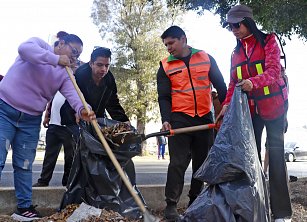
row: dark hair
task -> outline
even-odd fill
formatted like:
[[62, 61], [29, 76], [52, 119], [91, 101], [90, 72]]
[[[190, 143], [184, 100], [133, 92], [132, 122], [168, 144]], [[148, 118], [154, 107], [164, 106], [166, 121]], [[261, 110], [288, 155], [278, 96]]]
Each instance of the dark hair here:
[[59, 31], [56, 36], [58, 40], [55, 42], [54, 43], [54, 47], [58, 46], [59, 42], [59, 40], [63, 38], [64, 36], [69, 35], [67, 32], [63, 31]]
[[[264, 33], [258, 29], [254, 20], [250, 18], [246, 17], [241, 23], [245, 25], [254, 36], [256, 39], [261, 45], [263, 48], [265, 45], [265, 39], [267, 36], [268, 35]], [[237, 39], [237, 44], [235, 48], [235, 51], [238, 51], [240, 49], [241, 45], [242, 44], [240, 40]]]
[[182, 36], [186, 36], [185, 32], [178, 26], [172, 26], [170, 27], [164, 31], [162, 35], [161, 34], [161, 39], [163, 40], [167, 38], [168, 37], [180, 39]]
[[61, 39], [66, 36], [69, 35], [67, 32], [63, 31], [59, 31], [56, 36], [58, 39]]
[[92, 62], [96, 61], [98, 57], [110, 58], [111, 60], [111, 54], [112, 54], [110, 49], [105, 47], [95, 47], [92, 53], [91, 54], [91, 62]]
[[83, 43], [82, 41], [77, 35], [73, 34], [69, 34], [64, 31], [60, 31], [57, 33], [57, 37], [59, 40], [54, 43], [55, 48], [59, 43], [59, 41], [63, 40], [66, 44], [69, 43], [78, 43], [82, 45], [83, 47]]

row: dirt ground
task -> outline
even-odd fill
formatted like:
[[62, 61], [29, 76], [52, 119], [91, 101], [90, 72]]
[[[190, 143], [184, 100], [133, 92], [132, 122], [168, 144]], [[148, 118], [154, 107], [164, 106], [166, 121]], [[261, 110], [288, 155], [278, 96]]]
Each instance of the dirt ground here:
[[290, 189], [292, 205], [293, 212], [292, 219], [293, 222], [303, 222], [307, 221], [307, 178], [299, 178], [298, 181], [294, 182], [290, 182]]
[[[292, 203], [293, 213], [292, 218], [292, 222], [303, 222], [307, 221], [307, 178], [299, 178], [298, 181], [290, 182], [290, 190]], [[84, 222], [140, 222], [144, 220], [131, 220], [122, 217], [118, 214], [114, 212], [110, 211], [104, 211], [99, 218], [92, 218], [81, 221]], [[62, 212], [34, 221], [37, 222], [65, 222], [68, 217], [72, 214], [73, 210], [77, 208], [77, 206], [69, 206], [71, 207], [66, 209]], [[10, 216], [0, 215], [0, 221], [3, 222], [16, 222], [10, 218]], [[159, 218], [163, 222], [163, 212], [159, 211], [160, 212], [152, 212], [153, 215]], [[179, 209], [179, 212], [182, 213], [186, 210], [184, 209]]]

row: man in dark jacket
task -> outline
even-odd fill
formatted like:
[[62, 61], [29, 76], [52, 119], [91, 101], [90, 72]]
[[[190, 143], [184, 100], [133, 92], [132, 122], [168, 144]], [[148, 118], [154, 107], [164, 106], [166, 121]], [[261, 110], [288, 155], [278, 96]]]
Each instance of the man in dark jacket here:
[[[213, 123], [211, 90], [212, 84], [216, 89], [221, 103], [225, 98], [227, 89], [222, 75], [213, 57], [202, 50], [195, 49], [187, 45], [187, 39], [183, 30], [177, 26], [172, 26], [163, 33], [161, 38], [170, 55], [161, 61], [157, 76], [157, 82], [158, 98], [162, 120], [162, 129], [167, 130], [179, 128]], [[209, 150], [213, 144], [214, 136], [213, 130], [207, 130], [191, 133], [187, 133], [168, 138], [170, 160], [165, 191], [166, 201], [167, 205], [165, 209], [164, 215], [167, 220], [177, 220], [179, 217], [176, 207], [183, 189], [185, 172], [191, 160], [193, 173], [195, 173], [206, 158]], [[194, 201], [201, 191], [203, 187], [203, 182], [192, 177], [189, 195], [190, 200], [189, 205]]]
[[[109, 70], [110, 66], [111, 58], [111, 53], [110, 49], [103, 47], [99, 47], [94, 49], [91, 55], [91, 59], [89, 63], [85, 63], [76, 70], [75, 78], [78, 85], [80, 89], [83, 94], [85, 99], [95, 113], [97, 118], [101, 118], [106, 117], [106, 110], [112, 119], [122, 122], [130, 123], [128, 118], [122, 106], [120, 105], [119, 100], [117, 93], [117, 88], [114, 76]], [[133, 161], [131, 159], [127, 164], [125, 169], [131, 181], [132, 185], [135, 185], [135, 170]]]
[[117, 88], [113, 74], [109, 71], [111, 59], [111, 52], [109, 48], [99, 47], [94, 50], [91, 55], [91, 59], [89, 63], [85, 63], [77, 69], [75, 75], [77, 83], [85, 98], [85, 99], [92, 108], [98, 118], [105, 117], [105, 110], [109, 113], [112, 119], [123, 122], [128, 122], [129, 120], [124, 110], [120, 104], [117, 93]]
[[[111, 52], [109, 48], [100, 47], [93, 50], [90, 62], [81, 65], [75, 72], [76, 81], [85, 98], [85, 99], [92, 108], [98, 118], [102, 118], [106, 116], [106, 109], [112, 118], [112, 119], [123, 122], [129, 122], [128, 118], [119, 102], [116, 84], [113, 74], [109, 71], [111, 58]], [[66, 100], [64, 104], [61, 104], [60, 113], [60, 126], [55, 126], [51, 124], [52, 128], [57, 127], [53, 133], [59, 134], [56, 142], [53, 137], [52, 149], [46, 150], [41, 177], [33, 186], [37, 187], [48, 186], [49, 182], [51, 178], [62, 143], [68, 147], [74, 147], [76, 144], [76, 136], [72, 137], [69, 131], [65, 134], [59, 128], [68, 131], [64, 128], [74, 129], [75, 133], [77, 127], [74, 112]], [[63, 186], [66, 186], [73, 159], [74, 149], [72, 148], [67, 148], [70, 152], [65, 152], [65, 170], [62, 182]], [[131, 181], [133, 184], [135, 175], [133, 162], [131, 160], [127, 169], [132, 177]]]

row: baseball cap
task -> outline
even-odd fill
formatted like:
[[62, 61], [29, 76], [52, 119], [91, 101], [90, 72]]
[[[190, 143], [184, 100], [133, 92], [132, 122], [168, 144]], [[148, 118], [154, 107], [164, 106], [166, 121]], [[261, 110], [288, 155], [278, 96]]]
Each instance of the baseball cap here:
[[253, 19], [253, 13], [251, 8], [245, 5], [237, 5], [233, 7], [228, 11], [226, 19], [226, 23], [223, 23], [227, 25], [229, 23], [238, 23], [242, 21], [247, 17]]

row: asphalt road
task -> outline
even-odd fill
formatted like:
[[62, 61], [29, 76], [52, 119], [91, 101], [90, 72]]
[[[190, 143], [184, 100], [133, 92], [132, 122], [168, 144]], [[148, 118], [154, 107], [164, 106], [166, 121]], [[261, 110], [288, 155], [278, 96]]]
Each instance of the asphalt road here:
[[[149, 158], [147, 157], [141, 158], [143, 157], [138, 157], [133, 159], [135, 164], [136, 172], [136, 179], [138, 185], [144, 185], [151, 184], [149, 185], [165, 184], [167, 176], [167, 169], [169, 160], [158, 160], [153, 157]], [[11, 163], [11, 159], [8, 159], [2, 173], [0, 184], [1, 187], [8, 187], [13, 186], [13, 168]], [[49, 186], [61, 186], [61, 181], [63, 174], [63, 160], [58, 160], [51, 180]], [[33, 167], [33, 183], [37, 182], [41, 172], [42, 166], [42, 160], [35, 160]], [[185, 183], [189, 183], [191, 178], [192, 171], [190, 166], [186, 171]]]
[[[137, 176], [136, 180], [138, 185], [150, 185], [165, 184], [167, 175], [167, 168], [169, 161], [167, 160], [157, 160], [153, 155], [151, 158], [147, 157], [138, 157], [133, 159], [135, 164], [136, 172]], [[299, 161], [295, 162], [287, 163], [288, 173], [289, 175], [293, 175], [299, 177], [307, 177], [307, 161]], [[11, 159], [8, 158], [6, 165], [2, 173], [0, 184], [1, 187], [9, 187], [13, 186], [13, 170], [11, 162]], [[61, 181], [63, 173], [63, 161], [61, 156], [58, 161], [51, 181], [49, 185], [52, 186], [61, 186]], [[33, 183], [35, 183], [39, 177], [41, 172], [42, 164], [42, 158], [38, 156], [37, 160], [35, 161], [33, 167]], [[185, 183], [189, 183], [191, 178], [191, 164], [186, 173], [185, 179]]]

